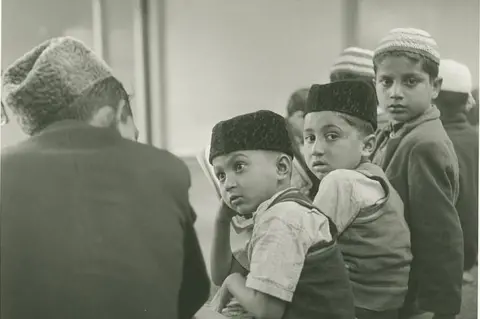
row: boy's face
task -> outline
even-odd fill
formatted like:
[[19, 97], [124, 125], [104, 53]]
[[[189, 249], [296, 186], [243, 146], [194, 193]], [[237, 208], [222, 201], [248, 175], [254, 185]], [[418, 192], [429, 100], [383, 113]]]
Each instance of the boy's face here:
[[430, 79], [430, 77], [422, 68], [422, 62], [417, 62], [412, 60], [405, 56], [387, 56], [377, 64], [376, 81], [376, 89], [379, 102], [381, 107], [385, 109], [393, 120], [397, 122], [406, 122], [417, 117], [425, 112], [430, 106], [432, 102], [438, 95], [441, 85], [441, 79]]
[[289, 178], [291, 169], [291, 160], [285, 155], [281, 155], [277, 153], [265, 151], [238, 151], [221, 156], [215, 157], [212, 162], [216, 176], [219, 181], [223, 200], [231, 208], [241, 214], [250, 214], [256, 211], [257, 207], [276, 193], [280, 182], [283, 179]]
[[360, 164], [362, 157], [369, 157], [375, 146], [375, 135], [371, 135], [364, 137], [344, 119], [335, 112], [329, 111], [324, 111], [320, 112], [314, 112], [307, 114], [305, 118], [304, 139], [304, 153], [305, 159], [309, 168], [320, 180], [328, 173], [336, 169], [354, 169]]

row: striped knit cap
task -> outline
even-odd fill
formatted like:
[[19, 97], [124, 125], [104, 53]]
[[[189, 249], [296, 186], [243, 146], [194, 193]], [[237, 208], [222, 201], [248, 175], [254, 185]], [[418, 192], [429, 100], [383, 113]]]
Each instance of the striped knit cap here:
[[418, 54], [425, 58], [430, 60], [438, 64], [440, 63], [440, 55], [437, 43], [429, 33], [423, 30], [412, 28], [397, 28], [390, 31], [388, 35], [381, 40], [374, 53], [374, 59], [379, 55], [390, 52], [405, 52]]
[[352, 73], [361, 76], [374, 77], [373, 58], [373, 51], [356, 47], [350, 47], [345, 49], [341, 54], [336, 60], [330, 72], [331, 75], [336, 73], [345, 72]]

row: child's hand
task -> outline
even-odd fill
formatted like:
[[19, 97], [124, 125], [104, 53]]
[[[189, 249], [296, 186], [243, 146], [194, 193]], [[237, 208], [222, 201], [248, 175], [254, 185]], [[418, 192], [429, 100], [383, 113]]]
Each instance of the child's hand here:
[[210, 307], [215, 311], [219, 313], [220, 313], [231, 300], [233, 297], [227, 288], [225, 284], [223, 284], [219, 289], [213, 298], [210, 303]]
[[231, 208], [222, 200], [221, 203], [221, 205], [217, 213], [217, 220], [224, 222], [230, 222], [233, 217], [237, 215], [236, 211], [235, 211]]

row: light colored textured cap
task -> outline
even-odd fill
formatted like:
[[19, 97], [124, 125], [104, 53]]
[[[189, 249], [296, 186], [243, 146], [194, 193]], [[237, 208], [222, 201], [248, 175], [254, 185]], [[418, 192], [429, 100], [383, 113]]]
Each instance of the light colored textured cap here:
[[437, 43], [429, 33], [423, 30], [412, 28], [397, 28], [390, 31], [387, 36], [382, 39], [374, 52], [374, 58], [382, 54], [390, 52], [409, 52], [418, 54], [438, 64], [440, 61], [440, 55]]
[[34, 48], [16, 61], [6, 69], [2, 77], [3, 87], [3, 99], [6, 105], [19, 116], [20, 124], [25, 133], [31, 135], [41, 128], [45, 120], [67, 107], [87, 89], [107, 78], [112, 76], [111, 70], [104, 61], [95, 55], [85, 44], [71, 37], [60, 37], [48, 40]]
[[330, 74], [341, 72], [348, 72], [356, 74], [363, 76], [374, 77], [373, 58], [373, 51], [356, 47], [349, 47], [342, 52], [335, 62], [330, 72]]
[[449, 59], [444, 59], [440, 61], [439, 71], [439, 75], [443, 80], [441, 90], [443, 91], [447, 91], [463, 93], [470, 93], [472, 90], [472, 77], [469, 68], [465, 65], [456, 61]]

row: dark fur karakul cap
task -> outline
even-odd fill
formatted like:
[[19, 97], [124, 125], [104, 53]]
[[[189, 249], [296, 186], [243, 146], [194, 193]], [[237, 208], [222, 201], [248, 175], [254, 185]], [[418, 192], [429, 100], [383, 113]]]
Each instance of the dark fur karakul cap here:
[[228, 154], [233, 152], [245, 150], [258, 150], [275, 151], [287, 154], [293, 158], [293, 152], [292, 143], [287, 128], [286, 120], [280, 115], [271, 111], [264, 110], [259, 111], [238, 116], [220, 122], [214, 126], [211, 137], [209, 161], [211, 164], [215, 157]]
[[339, 81], [322, 85], [318, 84], [313, 84], [310, 89], [306, 107], [306, 114], [313, 112], [330, 111], [347, 114], [369, 122], [376, 131], [377, 127], [377, 99], [374, 86], [361, 80], [346, 80], [344, 81]]

